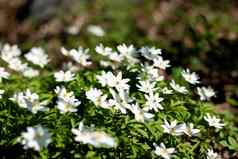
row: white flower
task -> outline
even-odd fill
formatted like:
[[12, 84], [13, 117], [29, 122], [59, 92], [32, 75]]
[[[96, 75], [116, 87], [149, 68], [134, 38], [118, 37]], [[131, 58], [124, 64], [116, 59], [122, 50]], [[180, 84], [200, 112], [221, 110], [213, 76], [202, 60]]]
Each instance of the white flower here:
[[2, 99], [2, 95], [4, 94], [5, 90], [0, 89], [0, 99]]
[[195, 136], [201, 131], [198, 129], [194, 129], [194, 126], [191, 122], [190, 124], [185, 126], [185, 128], [184, 133], [189, 136], [192, 137], [190, 136]]
[[114, 138], [102, 131], [94, 131], [85, 129], [82, 122], [81, 122], [78, 129], [73, 128], [72, 130], [71, 130], [74, 135], [76, 135], [75, 137], [75, 141], [80, 142], [82, 142], [84, 144], [90, 144], [96, 147], [106, 146], [107, 147], [116, 147], [116, 142]]
[[68, 26], [66, 29], [67, 33], [72, 34], [70, 35], [75, 35], [79, 33], [80, 29], [81, 28], [77, 25], [70, 25], [72, 26]]
[[54, 76], [57, 82], [67, 82], [71, 81], [75, 79], [75, 74], [70, 71], [69, 70], [65, 72], [61, 70], [61, 71], [54, 73]]
[[166, 148], [164, 144], [165, 143], [160, 143], [160, 146], [158, 146], [158, 145], [154, 143], [153, 145], [155, 146], [155, 149], [154, 153], [159, 156], [163, 157], [165, 159], [170, 159], [173, 153], [175, 153], [175, 148]]
[[108, 57], [111, 61], [115, 63], [119, 63], [123, 60], [123, 56], [119, 54], [116, 52], [111, 52], [113, 53], [108, 56]]
[[130, 105], [130, 109], [131, 111], [134, 115], [136, 120], [140, 122], [143, 122], [150, 119], [154, 117], [154, 115], [150, 113], [148, 113], [143, 110], [139, 107], [137, 103], [135, 104]]
[[169, 124], [167, 120], [166, 119], [163, 126], [162, 124], [163, 130], [164, 128], [164, 133], [167, 133], [173, 135], [178, 136], [182, 135], [186, 128], [186, 125], [185, 124], [181, 124], [177, 125], [177, 121], [175, 120], [173, 121]]
[[138, 59], [134, 58], [137, 56], [137, 52], [133, 45], [127, 46], [124, 44], [117, 46], [118, 51], [120, 52], [122, 56], [128, 60], [128, 62], [134, 63], [138, 62]]
[[8, 79], [10, 75], [7, 71], [6, 72], [4, 67], [0, 67], [0, 81], [1, 83], [3, 78]]
[[21, 72], [27, 69], [28, 67], [27, 63], [22, 63], [22, 61], [18, 58], [12, 58], [9, 62], [8, 60], [9, 67], [10, 69]]
[[146, 93], [150, 93], [156, 90], [155, 86], [156, 84], [156, 83], [149, 80], [144, 80], [146, 81], [139, 81], [139, 84], [141, 85], [136, 85], [139, 89], [139, 91]]
[[146, 65], [144, 67], [143, 65], [142, 71], [146, 73], [148, 75], [148, 79], [152, 80], [152, 81], [156, 80], [157, 81], [163, 81], [164, 80], [164, 76], [162, 76], [159, 72], [160, 70], [159, 69], [154, 67], [155, 66]]
[[57, 107], [60, 111], [60, 113], [75, 112], [77, 111], [77, 107], [82, 103], [77, 99], [76, 99], [73, 92], [71, 91], [72, 92], [67, 92], [67, 90], [63, 87], [60, 88], [58, 85], [55, 90], [55, 94], [56, 93], [58, 98], [57, 103]]
[[181, 86], [178, 84], [177, 85], [173, 79], [170, 83], [170, 86], [176, 91], [183, 94], [187, 94], [188, 92], [189, 91], [185, 88], [187, 87]]
[[11, 100], [15, 102], [17, 102], [18, 105], [23, 108], [27, 108], [27, 105], [25, 101], [25, 97], [24, 92], [18, 92], [20, 93], [15, 93], [12, 98], [8, 98]]
[[25, 92], [21, 92], [14, 94], [14, 95], [10, 100], [17, 102], [20, 107], [28, 109], [30, 111], [35, 114], [39, 111], [46, 111], [50, 110], [45, 106], [49, 103], [48, 102], [47, 100], [41, 102], [39, 99], [39, 95], [35, 93], [32, 93], [28, 88]]
[[76, 49], [66, 50], [63, 46], [61, 49], [62, 54], [66, 56], [70, 56], [72, 59], [78, 63], [83, 66], [88, 66], [92, 64], [92, 62], [90, 60], [90, 55], [88, 54], [89, 50], [90, 49], [84, 49], [80, 46], [77, 51]]
[[92, 34], [99, 37], [103, 37], [105, 34], [105, 32], [101, 26], [95, 25], [90, 25], [87, 27], [87, 31]]
[[63, 67], [62, 65], [63, 70], [68, 70], [72, 72], [77, 72], [79, 69], [79, 67], [78, 67], [71, 62], [70, 62], [63, 63]]
[[100, 63], [104, 65], [106, 64], [106, 66], [112, 66], [113, 68], [115, 67], [115, 63], [119, 63], [123, 60], [123, 56], [112, 50], [112, 48], [108, 47], [104, 47], [103, 44], [100, 44], [96, 46], [95, 51], [99, 54], [105, 56], [110, 60], [112, 61], [107, 61], [101, 62], [100, 60]]
[[107, 108], [107, 109], [112, 107], [111, 103], [110, 102], [105, 99], [107, 99], [107, 95], [103, 95], [100, 89], [99, 91], [97, 88], [91, 88], [90, 90], [86, 92], [86, 97], [90, 100], [97, 106], [101, 106], [103, 108]]
[[195, 84], [193, 85], [200, 83], [199, 80], [199, 76], [194, 72], [190, 73], [190, 71], [191, 70], [187, 69], [182, 71], [182, 75], [185, 80], [191, 84]]
[[12, 46], [8, 44], [5, 44], [2, 49], [1, 52], [1, 57], [4, 61], [8, 63], [8, 61], [9, 61], [14, 58], [19, 57], [21, 55], [21, 51], [18, 47], [17, 45], [12, 45]]
[[96, 77], [99, 82], [103, 86], [115, 87], [118, 91], [123, 90], [128, 90], [130, 86], [126, 83], [129, 82], [129, 79], [122, 79], [122, 73], [120, 72], [116, 75], [118, 76], [114, 76], [112, 72], [106, 72], [108, 73], [102, 72], [102, 74], [101, 75], [97, 75]]
[[28, 67], [22, 71], [23, 76], [30, 78], [35, 77], [39, 75], [39, 71], [30, 67]]
[[158, 93], [154, 94], [155, 93], [149, 93], [149, 95], [145, 95], [146, 100], [145, 107], [142, 109], [146, 111], [153, 110], [156, 112], [158, 112], [158, 109], [162, 110], [164, 109], [160, 103], [160, 102], [164, 100], [163, 98], [159, 97], [159, 94]]
[[114, 107], [115, 105], [115, 108], [120, 110], [121, 112], [121, 113], [125, 114], [127, 113], [126, 109], [130, 109], [131, 108], [129, 103], [132, 101], [128, 94], [129, 94], [128, 91], [124, 90], [120, 90], [118, 94], [114, 89], [110, 88], [109, 90], [111, 94], [113, 97], [114, 98], [108, 101], [111, 103]]
[[150, 47], [142, 47], [139, 51], [141, 52], [142, 56], [144, 56], [146, 59], [151, 60], [158, 58], [158, 55], [162, 54], [161, 53], [161, 49], [157, 49], [154, 47], [148, 48]]
[[44, 146], [46, 148], [52, 140], [51, 141], [50, 135], [48, 129], [44, 128], [40, 125], [33, 127], [27, 127], [27, 131], [22, 133], [20, 138], [18, 140], [22, 143], [20, 144], [24, 145], [24, 149], [32, 148], [33, 149], [36, 151], [40, 151]]
[[38, 47], [33, 47], [28, 53], [24, 55], [26, 59], [36, 65], [38, 65], [42, 68], [46, 65], [47, 65], [49, 61], [48, 56], [42, 48]]
[[153, 66], [154, 66], [159, 68], [163, 70], [164, 70], [168, 67], [170, 67], [169, 63], [171, 62], [168, 60], [163, 60], [162, 56], [158, 56], [157, 58], [153, 59], [153, 63], [154, 61]]
[[208, 149], [207, 154], [207, 159], [221, 159], [219, 155], [217, 155], [219, 154], [215, 152], [211, 149]]
[[200, 87], [202, 88], [198, 87], [197, 90], [198, 95], [200, 96], [200, 100], [204, 101], [205, 100], [210, 100], [211, 97], [215, 96], [215, 94], [214, 90], [210, 87], [206, 88], [207, 87]]
[[123, 79], [122, 76], [122, 72], [120, 72], [115, 76], [109, 72], [109, 77], [111, 78], [109, 78], [107, 83], [109, 87], [114, 87], [118, 90], [128, 90], [130, 86], [127, 84], [129, 81], [129, 79]]
[[105, 73], [103, 70], [101, 74], [102, 75], [96, 75], [96, 78], [100, 84], [104, 87], [107, 85], [107, 81], [108, 81], [109, 74], [112, 74], [108, 72], [109, 73]]
[[214, 128], [221, 129], [223, 127], [224, 127], [225, 124], [224, 123], [220, 123], [221, 121], [221, 119], [217, 118], [215, 117], [217, 116], [211, 116], [208, 112], [205, 117], [204, 115], [204, 120], [206, 120], [208, 122], [209, 126], [216, 127]]
[[100, 44], [96, 46], [95, 51], [100, 54], [104, 56], [110, 56], [108, 55], [112, 54], [113, 50], [112, 52], [112, 48], [108, 47], [104, 47], [103, 44]]
[[111, 62], [113, 61], [100, 60], [100, 65], [104, 67], [109, 67], [109, 66], [113, 68], [111, 69], [116, 69], [118, 65], [117, 63]]

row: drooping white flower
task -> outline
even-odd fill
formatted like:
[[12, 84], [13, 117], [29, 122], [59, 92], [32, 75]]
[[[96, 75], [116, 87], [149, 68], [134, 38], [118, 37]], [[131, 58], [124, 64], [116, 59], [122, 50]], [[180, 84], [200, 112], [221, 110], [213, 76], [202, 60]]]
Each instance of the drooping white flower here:
[[75, 137], [75, 141], [80, 142], [84, 144], [90, 144], [96, 147], [100, 147], [105, 146], [109, 148], [112, 147], [116, 147], [117, 145], [117, 144], [114, 138], [102, 131], [94, 131], [85, 129], [83, 123], [81, 122], [78, 129], [73, 128], [72, 130], [71, 130], [74, 135], [76, 135]]
[[204, 101], [205, 100], [210, 100], [210, 97], [211, 99], [214, 95], [215, 97], [215, 93], [214, 91], [211, 87], [205, 88], [207, 87], [200, 87], [202, 88], [198, 87], [197, 90], [198, 95], [200, 96], [200, 100]]
[[199, 76], [194, 72], [190, 73], [190, 71], [191, 70], [187, 69], [182, 71], [182, 75], [185, 80], [191, 84], [195, 85], [196, 84], [200, 83], [199, 80]]
[[49, 103], [48, 102], [47, 100], [41, 101], [40, 102], [39, 95], [35, 93], [32, 93], [28, 88], [25, 92], [21, 92], [14, 94], [15, 95], [11, 98], [9, 99], [15, 102], [17, 102], [17, 103], [20, 107], [28, 109], [30, 111], [35, 114], [39, 111], [46, 111], [50, 110], [45, 106]]
[[145, 107], [142, 109], [146, 111], [153, 110], [156, 112], [160, 111], [158, 109], [162, 110], [164, 109], [162, 105], [159, 103], [162, 102], [164, 99], [158, 96], [160, 95], [158, 93], [154, 94], [155, 93], [150, 93], [147, 95], [146, 93], [145, 96], [146, 100]]
[[154, 117], [154, 115], [150, 113], [145, 112], [144, 110], [140, 108], [138, 104], [137, 103], [135, 104], [131, 104], [130, 107], [131, 112], [134, 114], [136, 120], [140, 122], [145, 122], [145, 121], [150, 119]]
[[189, 91], [185, 88], [187, 87], [181, 86], [178, 84], [177, 85], [173, 79], [170, 83], [170, 86], [176, 91], [183, 94], [187, 94], [188, 92]]
[[48, 130], [47, 128], [44, 128], [40, 125], [38, 125], [34, 127], [27, 127], [27, 131], [22, 133], [18, 140], [23, 146], [24, 144], [24, 149], [28, 149], [31, 148], [35, 150], [35, 151], [39, 151], [44, 147], [46, 148], [51, 142], [52, 141]]
[[90, 25], [87, 27], [87, 31], [92, 34], [99, 37], [103, 37], [105, 34], [105, 32], [101, 26], [97, 25]]
[[158, 57], [161, 53], [161, 49], [158, 49], [154, 47], [150, 47], [144, 46], [146, 47], [142, 47], [139, 51], [142, 53], [140, 54], [146, 58], [146, 59], [151, 60], [158, 58]]
[[169, 124], [167, 120], [165, 120], [163, 125], [162, 126], [164, 130], [164, 133], [167, 133], [172, 135], [179, 136], [183, 134], [186, 128], [186, 125], [185, 124], [181, 124], [177, 125], [177, 121], [175, 120], [173, 121]]
[[5, 90], [0, 89], [0, 99], [2, 99], [2, 95], [4, 94]]
[[1, 52], [1, 57], [4, 61], [8, 63], [8, 61], [9, 61], [14, 58], [19, 57], [21, 55], [21, 51], [18, 47], [17, 45], [12, 45], [12, 46], [8, 44], [5, 44], [2, 49]]
[[38, 47], [33, 47], [28, 53], [24, 55], [26, 59], [36, 65], [38, 65], [42, 68], [47, 65], [49, 61], [48, 56], [42, 48]]
[[190, 124], [185, 126], [185, 128], [184, 133], [189, 136], [192, 137], [190, 136], [195, 136], [201, 131], [198, 129], [194, 129], [194, 126], [191, 122]]
[[64, 88], [66, 87], [61, 87], [57, 86], [55, 90], [55, 94], [56, 93], [58, 98], [57, 103], [57, 107], [60, 111], [60, 113], [75, 112], [77, 111], [77, 107], [82, 103], [77, 99], [76, 99], [73, 92], [72, 91], [70, 92], [66, 92], [68, 91]]
[[77, 51], [77, 49], [66, 50], [63, 46], [61, 49], [61, 51], [63, 55], [71, 57], [72, 59], [78, 63], [83, 66], [88, 66], [92, 64], [92, 62], [90, 60], [90, 55], [88, 54], [89, 50], [90, 49], [84, 49], [84, 48], [80, 46]]
[[160, 143], [160, 146], [158, 146], [158, 145], [154, 143], [153, 145], [155, 146], [155, 149], [154, 153], [159, 156], [160, 156], [165, 159], [170, 159], [175, 152], [175, 148], [166, 148], [164, 144], [165, 143]]
[[26, 77], [30, 78], [35, 77], [39, 75], [39, 71], [30, 67], [28, 67], [22, 71], [23, 76]]
[[220, 129], [224, 127], [226, 125], [223, 123], [221, 123], [221, 119], [220, 119], [215, 116], [211, 116], [208, 112], [205, 117], [204, 115], [204, 120], [206, 120], [208, 122], [209, 126], [216, 127], [214, 128]]
[[207, 154], [206, 158], [209, 159], [221, 159], [220, 155], [217, 153], [212, 150], [214, 149], [209, 149], [208, 148], [207, 152], [206, 156]]
[[71, 81], [75, 79], [75, 74], [70, 71], [69, 70], [65, 72], [61, 70], [61, 71], [54, 73], [54, 76], [57, 82], [67, 82]]
[[146, 93], [150, 93], [155, 91], [157, 89], [155, 87], [156, 83], [152, 81], [148, 80], [144, 80], [146, 81], [139, 81], [139, 84], [141, 85], [136, 85], [139, 89], [139, 91]]
[[6, 72], [4, 67], [0, 67], [0, 82], [2, 82], [3, 77], [4, 79], [8, 79], [10, 75], [7, 71]]
[[101, 75], [97, 75], [96, 77], [99, 82], [103, 86], [115, 87], [118, 91], [121, 90], [128, 90], [130, 86], [126, 83], [129, 82], [129, 79], [124, 79], [122, 78], [122, 74], [120, 71], [115, 77], [112, 72], [106, 72], [108, 73], [102, 72], [102, 74]]
[[154, 61], [153, 66], [154, 66], [159, 68], [163, 70], [164, 70], [169, 67], [170, 67], [169, 63], [171, 62], [169, 60], [165, 60], [161, 57], [163, 56], [158, 56], [157, 58], [153, 59], [153, 63]]
[[108, 109], [112, 107], [111, 103], [107, 100], [107, 95], [103, 95], [103, 94], [100, 89], [99, 91], [97, 88], [91, 88], [90, 90], [86, 92], [86, 97], [93, 102], [96, 106], [100, 106], [100, 107]]

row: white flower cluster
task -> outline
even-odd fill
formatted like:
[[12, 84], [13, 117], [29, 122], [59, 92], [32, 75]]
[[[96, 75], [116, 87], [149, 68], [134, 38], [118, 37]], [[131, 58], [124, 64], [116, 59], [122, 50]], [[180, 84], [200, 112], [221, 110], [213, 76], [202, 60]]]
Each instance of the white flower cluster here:
[[85, 128], [85, 127], [82, 122], [79, 124], [79, 128], [77, 129], [74, 128], [71, 130], [74, 135], [76, 135], [75, 137], [75, 141], [80, 142], [82, 142], [84, 144], [90, 144], [96, 147], [106, 146], [107, 147], [115, 147], [117, 144], [114, 138], [102, 131], [94, 131], [88, 128]]
[[[123, 61], [127, 61], [129, 67], [134, 65], [140, 66], [137, 71], [138, 75], [136, 79], [138, 83], [124, 77], [124, 73], [118, 70], [108, 71], [102, 71], [101, 74], [95, 75], [97, 80], [103, 88], [97, 88], [93, 85], [85, 93], [87, 99], [99, 108], [109, 109], [114, 109], [125, 115], [133, 115], [135, 120], [139, 122], [148, 122], [157, 116], [157, 112], [162, 111], [166, 111], [166, 96], [174, 94], [183, 95], [190, 93], [189, 84], [195, 86], [200, 83], [198, 75], [188, 69], [182, 70], [181, 75], [184, 81], [189, 83], [188, 86], [183, 85], [177, 81], [173, 80], [166, 81], [165, 71], [170, 66], [170, 61], [162, 58], [162, 50], [154, 47], [144, 47], [137, 49], [132, 45], [127, 46], [126, 44], [118, 45], [116, 51], [109, 47], [105, 47], [101, 44], [95, 47], [96, 53], [102, 56], [103, 60], [100, 61], [100, 64], [107, 67], [109, 66], [113, 69], [118, 68]], [[82, 121], [78, 129], [73, 128], [71, 131], [75, 136], [75, 141], [85, 144], [90, 144], [96, 147], [104, 146], [109, 147], [115, 147], [117, 144], [114, 138], [102, 131], [96, 131], [91, 128], [84, 127]], [[1, 51], [1, 58], [9, 64], [9, 68], [22, 73], [25, 76], [29, 77], [37, 75], [39, 72], [30, 67], [25, 63], [20, 60], [21, 50], [16, 46], [5, 45]], [[51, 140], [47, 129], [38, 126], [36, 127], [28, 127], [26, 132], [22, 133], [21, 142], [25, 148], [32, 148], [38, 152], [42, 147], [47, 147]], [[34, 114], [40, 111], [48, 111], [47, 107], [48, 101], [40, 101], [39, 95], [31, 92], [29, 89], [24, 92], [17, 93], [10, 99], [17, 102], [20, 107], [28, 109]], [[62, 114], [77, 112], [81, 101], [76, 98], [73, 91], [67, 91], [64, 86], [57, 86], [54, 90], [57, 96], [56, 106]], [[163, 133], [169, 134], [175, 136], [187, 135], [189, 137], [196, 137], [201, 132], [194, 123], [181, 121], [177, 125], [177, 120], [173, 119], [170, 122], [163, 118], [164, 122], [161, 126], [163, 129]], [[90, 59], [89, 50], [81, 47], [77, 49], [67, 50], [62, 47], [61, 50], [62, 54], [71, 58], [78, 64], [83, 67], [87, 67], [93, 64]], [[43, 49], [39, 48], [32, 48], [30, 52], [24, 55], [26, 59], [36, 65], [38, 65], [42, 68], [48, 64], [49, 60]], [[57, 82], [69, 82], [76, 78], [75, 69], [72, 63], [68, 63], [66, 71], [61, 70], [54, 73], [54, 77]], [[154, 154], [166, 159], [170, 158], [176, 153], [176, 149], [172, 147], [167, 148], [163, 142], [159, 146], [154, 143], [155, 149]], [[211, 99], [216, 94], [211, 87], [196, 87], [196, 91], [202, 101]], [[202, 118], [207, 121], [208, 125], [217, 129], [222, 129], [225, 125], [218, 117], [207, 114]], [[9, 78], [10, 75], [4, 68], [0, 67], [0, 80]], [[132, 92], [135, 88], [145, 101], [140, 101], [133, 96]], [[207, 155], [207, 159], [215, 158], [218, 154], [209, 149]], [[0, 89], [0, 98], [4, 91]]]
[[39, 111], [46, 111], [49, 109], [45, 106], [49, 103], [48, 102], [47, 100], [43, 101], [40, 101], [39, 96], [38, 94], [34, 93], [32, 93], [28, 88], [25, 92], [21, 92], [14, 94], [15, 95], [11, 98], [9, 99], [15, 102], [17, 102], [17, 103], [20, 107], [28, 109], [30, 111], [35, 114], [36, 113]]
[[117, 68], [122, 61], [125, 60], [129, 61], [131, 63], [137, 63], [138, 61], [137, 56], [137, 52], [133, 45], [127, 46], [124, 44], [117, 46], [117, 50], [119, 51], [113, 51], [113, 49], [109, 47], [105, 47], [103, 46], [105, 45], [101, 44], [97, 46], [96, 46], [95, 50], [98, 54], [102, 55], [105, 59], [106, 60], [101, 60], [100, 63], [101, 65], [106, 67], [110, 66], [114, 69]]
[[177, 121], [175, 120], [170, 123], [170, 124], [166, 119], [164, 123], [162, 126], [164, 130], [164, 133], [167, 133], [172, 135], [179, 136], [185, 134], [191, 137], [191, 136], [195, 136], [201, 131], [198, 129], [194, 129], [194, 125], [192, 123], [188, 124], [188, 125], [184, 123], [177, 125]]
[[27, 131], [22, 133], [21, 135], [22, 136], [18, 138], [18, 140], [23, 146], [24, 144], [24, 149], [32, 148], [33, 149], [36, 151], [40, 151], [41, 149], [45, 147], [46, 148], [51, 142], [52, 141], [49, 133], [48, 129], [41, 126], [42, 125], [38, 125], [34, 127], [27, 127]]
[[57, 107], [60, 111], [62, 113], [72, 112], [76, 112], [77, 111], [77, 107], [82, 103], [77, 99], [76, 99], [73, 92], [66, 92], [68, 91], [64, 88], [66, 87], [61, 87], [57, 86], [55, 90], [55, 94], [56, 93], [58, 98], [57, 103]]
[[[6, 44], [2, 47], [1, 52], [1, 58], [7, 63], [9, 68], [15, 71], [22, 73], [23, 76], [31, 78], [39, 75], [39, 70], [37, 70], [27, 65], [29, 64], [27, 63], [22, 62], [21, 58], [20, 57], [22, 53], [21, 52], [17, 45], [12, 45]], [[26, 59], [36, 65], [39, 65], [42, 69], [49, 61], [47, 53], [46, 55], [43, 49], [38, 47], [39, 48], [35, 47], [36, 48], [32, 48], [28, 53], [24, 55]]]

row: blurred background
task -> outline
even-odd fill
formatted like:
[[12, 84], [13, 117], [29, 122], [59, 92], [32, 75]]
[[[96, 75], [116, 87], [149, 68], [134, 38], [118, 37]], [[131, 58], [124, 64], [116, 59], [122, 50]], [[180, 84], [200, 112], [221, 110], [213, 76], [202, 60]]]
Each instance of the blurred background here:
[[55, 67], [59, 66], [64, 60], [59, 51], [61, 46], [72, 48], [78, 47], [79, 45], [93, 49], [97, 44], [101, 43], [113, 47], [121, 43], [132, 44], [138, 47], [144, 45], [155, 46], [164, 49], [164, 56], [171, 60], [172, 65], [176, 67], [170, 73], [175, 73], [183, 67], [187, 67], [194, 71], [198, 72], [201, 77], [202, 81], [205, 85], [210, 85], [217, 91], [217, 96], [214, 100], [219, 111], [228, 110], [238, 114], [238, 26], [238, 1], [234, 0], [194, 0], [0, 0], [0, 43], [18, 44], [23, 52], [28, 50], [34, 46], [43, 46], [47, 51]]

